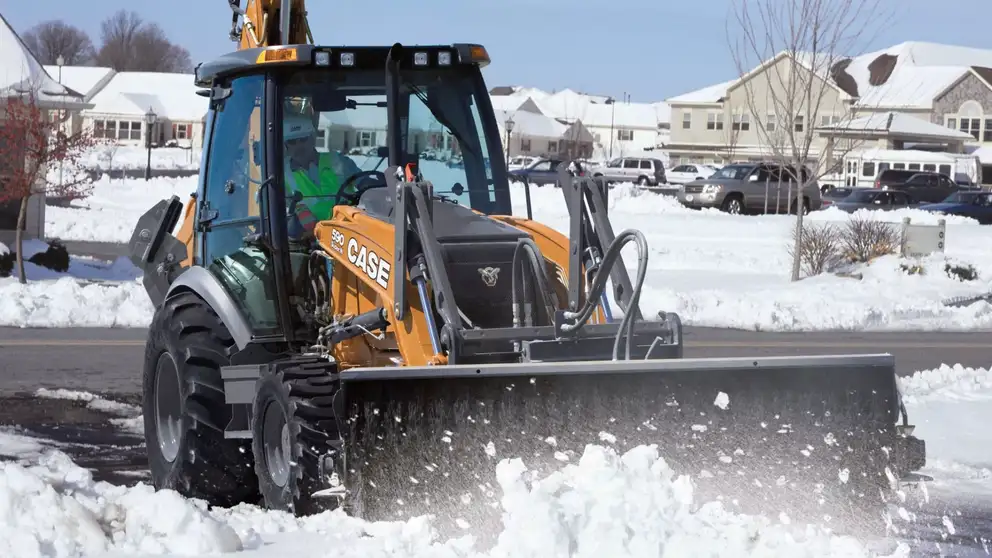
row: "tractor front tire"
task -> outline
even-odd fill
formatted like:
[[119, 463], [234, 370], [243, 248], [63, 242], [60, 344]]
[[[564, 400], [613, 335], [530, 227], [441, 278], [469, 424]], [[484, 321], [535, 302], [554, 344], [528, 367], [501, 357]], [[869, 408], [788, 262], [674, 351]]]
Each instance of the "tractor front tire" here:
[[184, 292], [168, 298], [156, 312], [151, 325], [145, 353], [143, 380], [143, 413], [146, 448], [153, 485], [158, 489], [172, 489], [186, 497], [202, 499], [215, 506], [229, 507], [241, 503], [259, 503], [258, 483], [254, 474], [250, 442], [237, 439], [224, 439], [224, 429], [231, 417], [225, 398], [220, 368], [228, 364], [236, 346], [228, 329], [204, 300], [193, 293]]

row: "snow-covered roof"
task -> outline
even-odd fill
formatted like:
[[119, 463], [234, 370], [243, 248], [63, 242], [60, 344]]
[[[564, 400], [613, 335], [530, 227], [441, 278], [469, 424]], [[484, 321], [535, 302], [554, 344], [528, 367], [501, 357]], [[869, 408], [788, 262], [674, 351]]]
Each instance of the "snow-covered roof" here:
[[[924, 42], [905, 42], [889, 48], [865, 54], [852, 59], [845, 71], [858, 83], [859, 104], [864, 106], [930, 108], [935, 97], [941, 94], [973, 66], [992, 67], [992, 50]], [[894, 67], [885, 82], [877, 86], [870, 83], [871, 72], [870, 65], [882, 56], [894, 57]]]
[[978, 146], [968, 154], [978, 157], [983, 165], [992, 165], [992, 146]]
[[831, 130], [855, 133], [882, 134], [923, 137], [948, 140], [970, 140], [974, 137], [967, 133], [945, 127], [908, 114], [889, 111], [871, 114], [846, 121], [817, 127], [818, 130]]
[[878, 147], [874, 147], [855, 151], [850, 153], [851, 156], [858, 156], [864, 159], [884, 160], [896, 162], [904, 162], [933, 163], [940, 164], [968, 157], [976, 153], [966, 154], [905, 149], [901, 150], [886, 149]]
[[527, 111], [516, 111], [494, 110], [497, 123], [502, 130], [506, 121], [512, 117], [514, 122], [513, 133], [518, 133], [525, 136], [552, 138], [561, 138], [569, 128], [551, 117]]
[[54, 104], [66, 105], [79, 104], [81, 100], [80, 96], [73, 93], [53, 79], [26, 46], [4, 17], [0, 14], [0, 96], [6, 97], [33, 93], [39, 102], [50, 102]]
[[491, 95], [490, 98], [494, 110], [503, 110], [514, 111], [518, 109], [522, 104], [528, 100], [528, 97], [515, 95]]
[[196, 94], [198, 88], [194, 83], [194, 76], [189, 74], [146, 72], [122, 72], [115, 75], [91, 100], [93, 107], [83, 113], [90, 114], [141, 117], [151, 108], [160, 118], [172, 121], [201, 121], [208, 109], [209, 100]]
[[728, 88], [737, 81], [737, 78], [699, 89], [667, 99], [666, 100], [669, 105], [676, 104], [717, 103], [725, 96]]
[[56, 65], [45, 65], [44, 68], [48, 74], [65, 86], [82, 95], [84, 98], [96, 93], [95, 89], [105, 80], [109, 78], [114, 72], [113, 68], [101, 67], [77, 66], [62, 66], [60, 75], [60, 68]]

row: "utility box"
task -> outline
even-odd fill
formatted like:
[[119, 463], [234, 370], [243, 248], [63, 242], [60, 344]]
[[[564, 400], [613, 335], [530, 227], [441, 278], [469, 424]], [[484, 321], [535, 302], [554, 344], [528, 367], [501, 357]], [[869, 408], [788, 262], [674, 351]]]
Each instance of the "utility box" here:
[[926, 225], [912, 224], [911, 219], [907, 217], [902, 220], [901, 240], [901, 257], [924, 257], [936, 253], [944, 253], [946, 244], [946, 223], [945, 219], [940, 219], [936, 225]]

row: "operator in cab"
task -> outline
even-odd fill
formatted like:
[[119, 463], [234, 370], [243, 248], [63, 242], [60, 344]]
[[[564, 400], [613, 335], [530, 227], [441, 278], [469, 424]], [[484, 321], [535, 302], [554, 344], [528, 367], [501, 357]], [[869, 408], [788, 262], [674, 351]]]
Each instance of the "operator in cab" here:
[[317, 222], [330, 219], [336, 196], [341, 186], [347, 179], [361, 170], [352, 159], [336, 151], [318, 152], [316, 148], [316, 136], [318, 131], [311, 118], [301, 114], [287, 114], [284, 120], [284, 170], [286, 177], [286, 188], [287, 204], [298, 219], [291, 220], [289, 233], [291, 237], [299, 238], [311, 233]]

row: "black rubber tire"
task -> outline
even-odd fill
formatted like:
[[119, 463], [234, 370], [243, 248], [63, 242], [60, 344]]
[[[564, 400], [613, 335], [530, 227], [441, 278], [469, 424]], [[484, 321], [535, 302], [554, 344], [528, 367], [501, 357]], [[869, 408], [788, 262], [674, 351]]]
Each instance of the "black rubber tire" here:
[[[338, 386], [334, 365], [325, 360], [296, 359], [286, 362], [273, 364], [270, 372], [259, 381], [252, 413], [252, 446], [256, 476], [265, 506], [270, 509], [289, 512], [299, 516], [310, 515], [337, 508], [340, 502], [336, 498], [322, 497], [314, 498], [312, 493], [327, 487], [321, 480], [320, 458], [329, 450], [341, 448], [333, 406], [333, 399]], [[281, 430], [283, 425], [288, 426], [289, 461], [285, 466], [287, 478], [276, 480], [277, 470], [270, 463], [273, 447], [266, 435], [266, 428], [271, 417]], [[345, 481], [342, 473], [338, 479]]]
[[[727, 213], [740, 215], [744, 213], [744, 205], [742, 200], [739, 195], [733, 194], [726, 197], [721, 207], [722, 211]], [[738, 205], [738, 211], [733, 212], [731, 202], [736, 201]]]
[[[189, 291], [168, 298], [154, 315], [146, 345], [143, 378], [143, 417], [147, 456], [153, 485], [158, 489], [172, 489], [187, 497], [202, 499], [212, 505], [227, 507], [247, 502], [254, 504], [260, 499], [253, 470], [249, 444], [242, 440], [224, 438], [223, 431], [230, 419], [230, 409], [226, 404], [220, 368], [228, 363], [236, 346], [227, 328], [204, 300]], [[170, 460], [161, 449], [156, 417], [156, 389], [159, 358], [172, 359], [178, 373], [179, 409], [178, 453]]]

